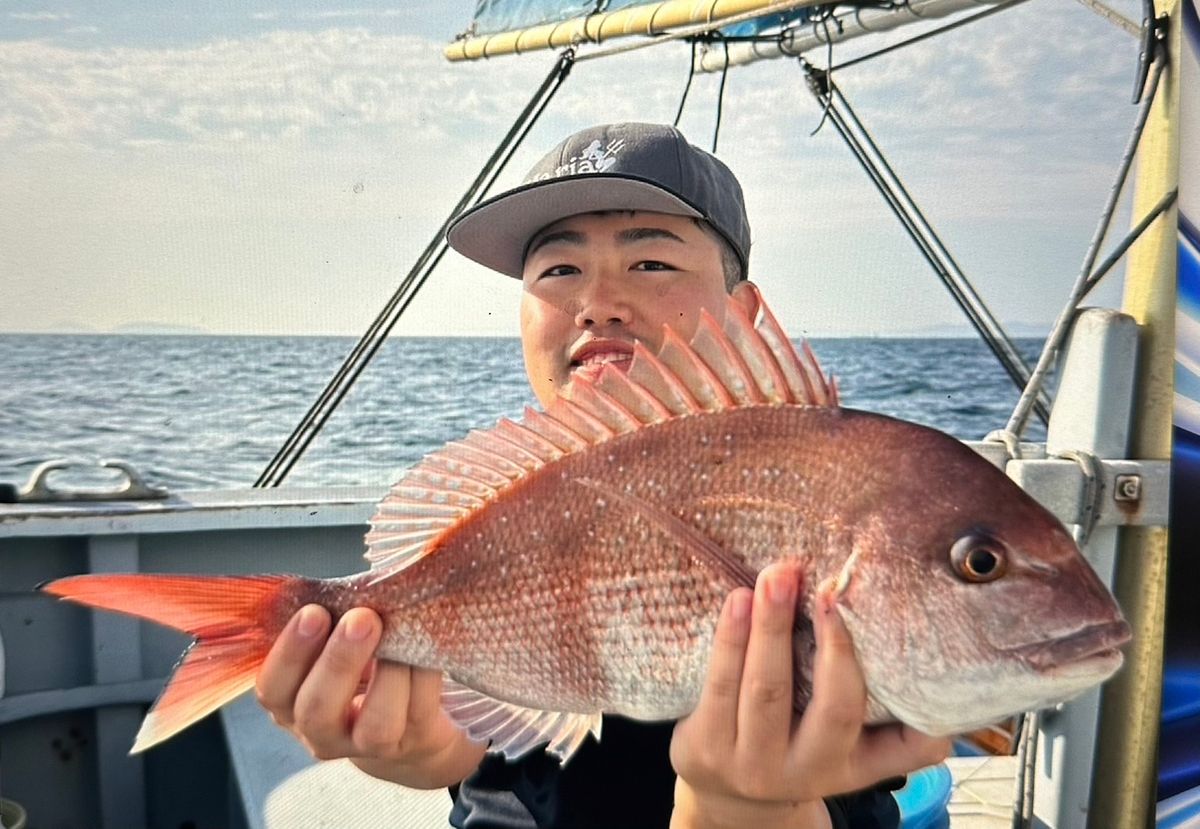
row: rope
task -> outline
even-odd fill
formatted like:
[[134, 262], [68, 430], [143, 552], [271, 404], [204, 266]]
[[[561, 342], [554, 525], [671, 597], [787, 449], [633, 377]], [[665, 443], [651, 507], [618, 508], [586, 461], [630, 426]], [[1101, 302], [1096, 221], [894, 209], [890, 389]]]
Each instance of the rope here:
[[1136, 241], [1155, 219], [1173, 205], [1178, 195], [1178, 189], [1172, 189], [1159, 200], [1148, 212], [1127, 234], [1099, 266], [1088, 276], [1084, 289], [1084, 295], [1090, 292]]
[[686, 83], [681, 97], [676, 115], [672, 125], [678, 127], [695, 73], [695, 61], [697, 41], [693, 39], [691, 42], [691, 57], [689, 63], [689, 69]]
[[1100, 470], [1100, 462], [1093, 454], [1082, 450], [1069, 449], [1056, 454], [1058, 458], [1075, 461], [1079, 465], [1084, 478], [1084, 492], [1082, 500], [1082, 514], [1073, 538], [1081, 549], [1086, 545], [1098, 521], [1103, 505], [1104, 488]]
[[1017, 758], [1018, 778], [1012, 815], [1011, 829], [1030, 829], [1033, 820], [1035, 768], [1040, 716], [1039, 711], [1030, 711], [1022, 715], [1019, 733]]
[[[1041, 392], [1053, 360], [1067, 333], [1079, 303], [1116, 260], [1111, 256], [1093, 278], [1093, 265], [1106, 235], [1133, 162], [1158, 86], [1165, 63], [1164, 47], [1160, 44], [1155, 47], [1155, 54], [1147, 91], [1141, 100], [1135, 122], [1123, 154], [1122, 160], [1098, 224], [1086, 253], [1074, 286], [1045, 343], [1042, 352], [1004, 429], [1019, 435], [1023, 432], [1032, 402]], [[1118, 246], [1119, 253], [1123, 253], [1149, 223], [1145, 218], [1136, 229], [1137, 235]]]
[[564, 51], [479, 173], [393, 294], [317, 399], [311, 406], [254, 483], [255, 488], [279, 486], [339, 405], [446, 252], [445, 234], [451, 222], [466, 208], [480, 202], [568, 75], [574, 61], [574, 51], [569, 49]]
[[[974, 288], [930, 224], [840, 90], [828, 75], [801, 59], [800, 63], [808, 77], [810, 89], [826, 111], [826, 115], [840, 135], [919, 251], [1018, 388], [1025, 386], [1029, 376], [1029, 369], [1003, 328]], [[1048, 419], [1048, 400], [1036, 399], [1036, 408], [1043, 421]]]
[[1137, 24], [1098, 0], [1078, 0], [1081, 4], [1087, 7], [1097, 14], [1135, 37], [1141, 37], [1141, 27]]
[[1004, 430], [995, 430], [987, 434], [984, 438], [984, 442], [992, 443], [996, 442], [1003, 443], [1006, 449], [1008, 459], [1019, 460], [1023, 458], [1023, 450], [1019, 436], [1014, 433]]
[[725, 64], [722, 70], [721, 78], [718, 90], [716, 113], [711, 152], [715, 155], [717, 151], [719, 133], [722, 121], [723, 107], [723, 102], [729, 65], [728, 52], [728, 42], [723, 43], [725, 54]]

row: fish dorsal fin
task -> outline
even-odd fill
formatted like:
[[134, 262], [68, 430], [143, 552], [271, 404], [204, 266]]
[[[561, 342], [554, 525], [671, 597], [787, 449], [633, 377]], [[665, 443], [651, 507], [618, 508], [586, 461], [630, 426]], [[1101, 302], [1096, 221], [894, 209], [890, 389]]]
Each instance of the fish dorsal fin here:
[[600, 712], [586, 714], [532, 709], [497, 700], [446, 678], [440, 700], [448, 716], [475, 741], [490, 741], [489, 751], [502, 754], [507, 760], [513, 760], [545, 743], [547, 752], [564, 764], [575, 753], [590, 732], [599, 740], [602, 720]]
[[628, 373], [606, 365], [594, 381], [577, 376], [544, 413], [527, 408], [521, 421], [502, 420], [491, 430], [473, 432], [427, 456], [390, 489], [371, 521], [366, 557], [381, 579], [418, 561], [436, 548], [435, 539], [465, 516], [489, 502], [513, 482], [559, 458], [647, 426], [676, 417], [756, 405], [837, 405], [837, 385], [824, 375], [806, 342], [798, 352], [751, 283], [739, 290], [753, 291], [760, 311], [752, 322], [738, 300], [728, 299], [722, 324], [705, 311], [689, 344], [668, 327], [657, 355], [638, 342]]
[[[579, 376], [564, 390], [563, 397], [604, 420], [611, 428], [617, 424], [609, 419], [614, 406], [638, 421], [638, 427], [676, 416], [766, 404], [783, 405], [837, 406], [838, 398], [836, 383], [824, 374], [806, 341], [798, 352], [754, 286], [747, 284], [742, 290], [753, 291], [760, 311], [753, 322], [739, 302], [728, 298], [722, 324], [706, 311], [701, 313], [699, 323], [689, 344], [670, 328], [664, 327], [663, 343], [656, 355], [638, 343], [627, 374], [612, 366], [605, 366], [594, 382]], [[557, 416], [558, 400], [547, 409], [548, 415]], [[597, 392], [605, 399], [596, 403]]]

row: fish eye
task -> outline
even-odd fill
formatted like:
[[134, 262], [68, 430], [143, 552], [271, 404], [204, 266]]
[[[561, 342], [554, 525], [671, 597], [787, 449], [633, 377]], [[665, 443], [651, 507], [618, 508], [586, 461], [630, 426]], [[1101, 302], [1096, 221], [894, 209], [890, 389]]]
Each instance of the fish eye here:
[[954, 571], [960, 578], [968, 582], [981, 583], [990, 582], [1003, 576], [1006, 570], [1007, 554], [1003, 544], [991, 536], [983, 533], [973, 532], [958, 539], [953, 545], [950, 552], [951, 563]]

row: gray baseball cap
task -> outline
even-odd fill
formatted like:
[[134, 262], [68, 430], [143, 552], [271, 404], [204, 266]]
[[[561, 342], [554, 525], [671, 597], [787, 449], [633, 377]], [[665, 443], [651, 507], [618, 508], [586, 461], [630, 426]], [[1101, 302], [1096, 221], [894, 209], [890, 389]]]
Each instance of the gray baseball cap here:
[[532, 168], [522, 185], [485, 201], [455, 218], [447, 233], [448, 244], [464, 256], [502, 273], [520, 279], [528, 244], [539, 230], [571, 215], [610, 210], [638, 210], [693, 217], [705, 221], [731, 244], [746, 271], [750, 246], [750, 232], [741, 187], [730, 169], [714, 156], [688, 143], [676, 128], [657, 124], [621, 123], [588, 128], [569, 137]]

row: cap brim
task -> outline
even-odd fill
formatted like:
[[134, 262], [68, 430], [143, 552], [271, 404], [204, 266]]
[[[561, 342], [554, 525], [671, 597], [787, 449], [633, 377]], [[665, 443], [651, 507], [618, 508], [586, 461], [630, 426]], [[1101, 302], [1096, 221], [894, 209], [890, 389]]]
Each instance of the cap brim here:
[[448, 229], [447, 240], [450, 246], [463, 255], [487, 267], [512, 277], [521, 278], [527, 244], [538, 231], [562, 219], [579, 214], [611, 210], [648, 211], [703, 218], [701, 211], [655, 184], [639, 179], [610, 174], [595, 174], [533, 182], [486, 201], [458, 217]]

